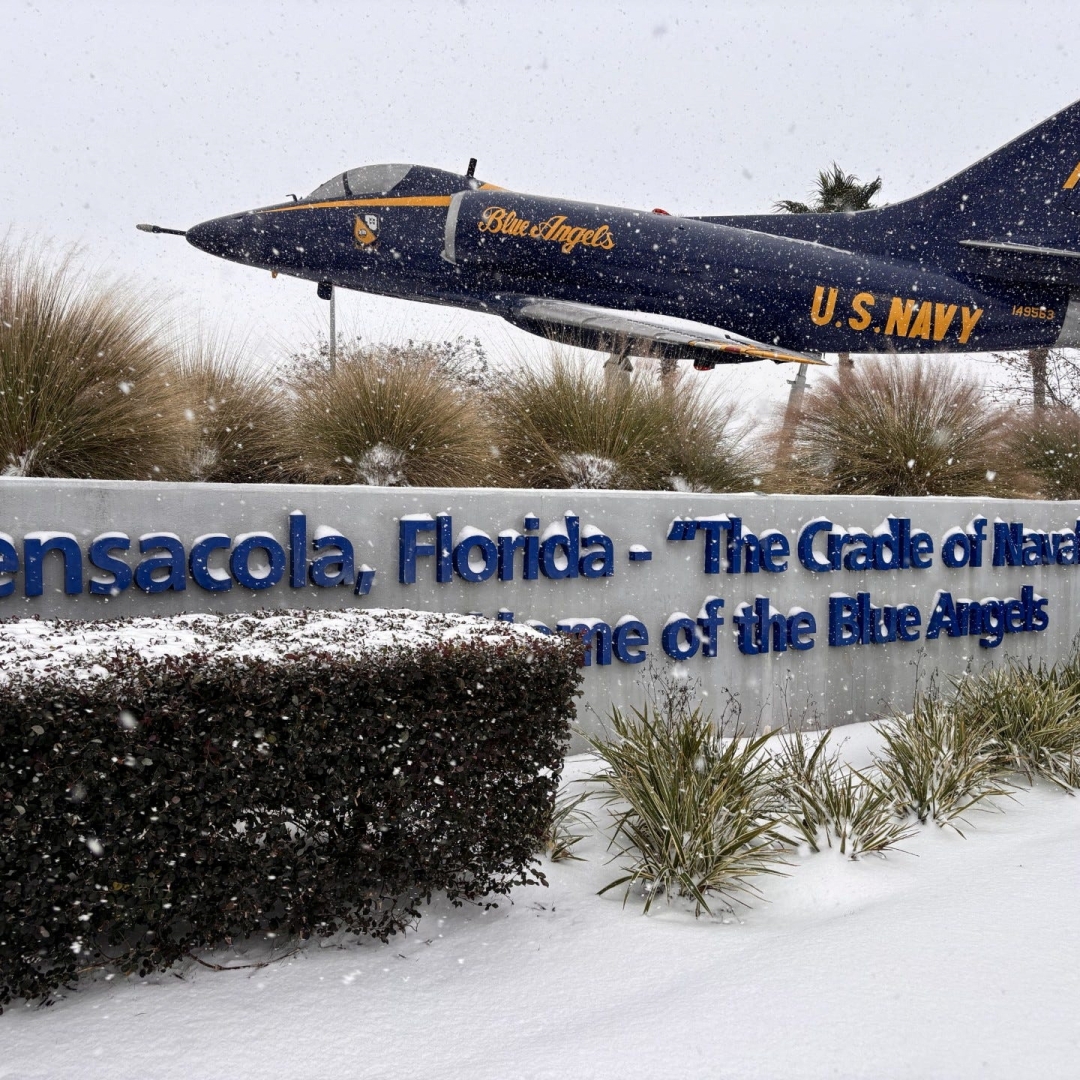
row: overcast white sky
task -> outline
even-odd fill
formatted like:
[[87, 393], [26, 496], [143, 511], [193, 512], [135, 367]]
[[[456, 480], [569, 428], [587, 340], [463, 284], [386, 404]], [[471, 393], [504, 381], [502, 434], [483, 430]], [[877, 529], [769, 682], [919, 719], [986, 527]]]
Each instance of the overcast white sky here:
[[[863, 178], [884, 177], [883, 200], [894, 201], [931, 186], [1080, 96], [1076, 2], [992, 0], [947, 3], [901, 2], [608, 3], [482, 2], [124, 2], [0, 0], [0, 235], [9, 230], [82, 246], [91, 266], [163, 287], [186, 321], [245, 337], [269, 358], [326, 322], [313, 286], [216, 260], [175, 238], [137, 233], [139, 220], [180, 227], [310, 190], [347, 166], [405, 160], [459, 170], [475, 155], [482, 179], [520, 190], [686, 213], [767, 211], [778, 197], [805, 197], [817, 170], [834, 160]], [[367, 338], [478, 335], [497, 353], [526, 338], [495, 318], [339, 291], [339, 319]], [[771, 365], [750, 365], [751, 384], [783, 385]]]

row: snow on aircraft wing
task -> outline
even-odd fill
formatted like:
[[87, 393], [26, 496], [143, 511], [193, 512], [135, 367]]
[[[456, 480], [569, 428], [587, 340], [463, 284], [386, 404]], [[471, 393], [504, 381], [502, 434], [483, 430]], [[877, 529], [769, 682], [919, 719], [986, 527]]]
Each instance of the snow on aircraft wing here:
[[700, 324], [684, 324], [687, 328], [670, 325], [662, 317], [639, 311], [629, 312], [569, 301], [525, 298], [507, 319], [524, 329], [568, 343], [605, 351], [624, 351], [632, 355], [659, 356], [700, 360], [705, 365], [761, 360], [807, 364], [824, 364], [817, 356], [762, 343], [719, 328]]

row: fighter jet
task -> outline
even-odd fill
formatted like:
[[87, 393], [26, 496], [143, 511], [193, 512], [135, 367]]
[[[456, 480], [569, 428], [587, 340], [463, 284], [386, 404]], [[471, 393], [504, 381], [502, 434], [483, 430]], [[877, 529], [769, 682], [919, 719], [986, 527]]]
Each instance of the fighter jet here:
[[741, 216], [683, 216], [510, 191], [476, 179], [473, 160], [464, 174], [409, 164], [370, 165], [341, 172], [303, 198], [209, 220], [184, 231], [140, 225], [143, 230], [176, 232], [204, 251], [241, 264], [314, 281], [324, 299], [339, 287], [492, 313], [527, 331], [570, 344], [614, 353], [692, 360], [696, 368], [758, 360], [811, 363], [826, 352], [957, 353], [1080, 345], [1080, 107], [1078, 101], [925, 194], [881, 208], [851, 213]]

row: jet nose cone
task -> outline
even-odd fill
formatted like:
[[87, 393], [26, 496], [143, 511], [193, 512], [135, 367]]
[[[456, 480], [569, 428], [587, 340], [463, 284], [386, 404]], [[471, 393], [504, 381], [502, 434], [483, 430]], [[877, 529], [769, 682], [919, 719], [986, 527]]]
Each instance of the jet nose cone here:
[[210, 254], [237, 261], [248, 261], [248, 250], [254, 231], [250, 222], [246, 220], [250, 215], [233, 215], [227, 217], [212, 219], [195, 226], [187, 230], [187, 240], [194, 246]]
[[234, 240], [233, 231], [228, 226], [228, 218], [205, 221], [187, 230], [187, 240], [194, 246], [210, 254], [220, 256], [227, 256], [233, 245]]

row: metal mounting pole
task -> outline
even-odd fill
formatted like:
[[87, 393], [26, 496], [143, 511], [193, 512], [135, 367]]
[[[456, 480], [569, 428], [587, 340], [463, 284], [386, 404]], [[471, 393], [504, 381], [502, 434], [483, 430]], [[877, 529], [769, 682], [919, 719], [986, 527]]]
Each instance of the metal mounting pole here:
[[802, 409], [802, 400], [805, 392], [807, 380], [806, 375], [807, 364], [799, 364], [795, 379], [789, 381], [791, 388], [782, 426], [777, 449], [778, 453], [778, 463], [782, 463], [789, 453], [798, 427]]
[[634, 368], [629, 356], [629, 343], [623, 340], [616, 340], [612, 344], [608, 359], [604, 365], [604, 377], [619, 374], [625, 375], [633, 372]]
[[336, 371], [336, 308], [335, 293], [332, 285], [331, 287], [329, 302], [329, 334], [330, 338], [329, 343], [329, 362], [331, 375]]
[[791, 387], [785, 420], [785, 427], [789, 424], [797, 424], [798, 417], [801, 412], [801, 404], [806, 386], [806, 376], [807, 364], [799, 364], [795, 379], [791, 381]]

